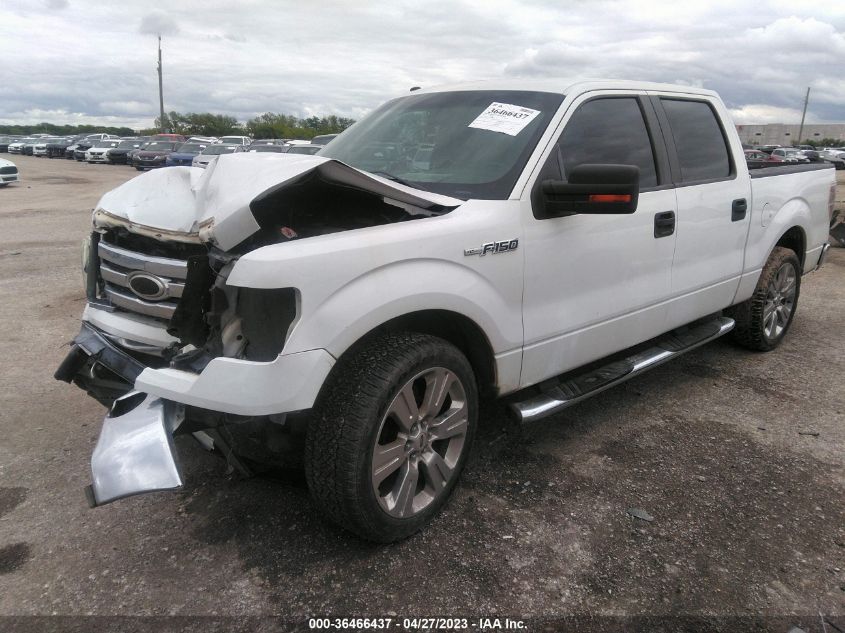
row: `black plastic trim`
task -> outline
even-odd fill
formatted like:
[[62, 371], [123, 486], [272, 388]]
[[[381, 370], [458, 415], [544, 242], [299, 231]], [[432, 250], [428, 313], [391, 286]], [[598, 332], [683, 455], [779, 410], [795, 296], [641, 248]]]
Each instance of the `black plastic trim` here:
[[794, 164], [773, 166], [749, 170], [750, 177], [753, 179], [770, 177], [790, 173], [797, 173], [827, 169], [834, 169], [834, 164], [818, 163], [796, 163]]
[[[130, 383], [134, 385], [135, 379], [145, 370], [146, 366], [119, 349], [106, 338], [95, 328], [83, 321], [79, 334], [74, 340], [75, 346], [111, 371]], [[77, 349], [72, 349], [69, 355], [78, 353]], [[63, 362], [60, 369], [64, 366]]]
[[[738, 169], [733, 154], [733, 147], [728, 137], [722, 120], [712, 103], [705, 98], [699, 98], [683, 96], [651, 95], [650, 100], [657, 114], [669, 156], [673, 181], [675, 188], [731, 181], [736, 180], [738, 176]], [[725, 177], [687, 181], [683, 180], [680, 167], [680, 163], [670, 123], [661, 102], [662, 99], [703, 103], [707, 105], [715, 118], [722, 135], [723, 141], [727, 150], [729, 162], [729, 175]]]

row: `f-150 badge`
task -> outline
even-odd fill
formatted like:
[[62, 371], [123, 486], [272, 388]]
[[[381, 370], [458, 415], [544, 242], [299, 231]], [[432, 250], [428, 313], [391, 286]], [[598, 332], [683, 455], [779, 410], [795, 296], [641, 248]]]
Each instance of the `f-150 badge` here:
[[493, 242], [483, 244], [481, 247], [468, 249], [464, 249], [464, 256], [470, 256], [475, 255], [484, 256], [489, 253], [494, 254], [498, 254], [516, 250], [518, 246], [518, 239], [512, 239]]

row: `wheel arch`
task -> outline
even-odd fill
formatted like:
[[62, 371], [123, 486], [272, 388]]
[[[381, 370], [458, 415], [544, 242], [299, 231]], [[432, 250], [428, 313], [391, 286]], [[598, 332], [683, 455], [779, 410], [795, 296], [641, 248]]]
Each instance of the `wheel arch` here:
[[807, 238], [804, 229], [798, 225], [794, 225], [783, 233], [775, 244], [772, 250], [777, 247], [780, 246], [793, 250], [797, 255], [803, 272], [805, 262]]
[[324, 385], [331, 384], [331, 373], [335, 373], [347, 357], [358, 352], [374, 338], [387, 333], [412, 332], [436, 336], [445, 340], [452, 344], [466, 356], [476, 376], [479, 393], [486, 396], [495, 394], [497, 390], [497, 379], [496, 362], [492, 345], [481, 327], [474, 321], [465, 315], [447, 309], [426, 309], [406, 313], [388, 320], [371, 329], [360, 337], [340, 355]]

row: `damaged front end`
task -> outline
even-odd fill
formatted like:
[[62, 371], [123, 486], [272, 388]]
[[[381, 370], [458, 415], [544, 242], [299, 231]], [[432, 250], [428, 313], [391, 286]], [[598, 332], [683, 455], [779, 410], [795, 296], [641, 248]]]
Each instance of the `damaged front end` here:
[[252, 288], [226, 283], [240, 256], [262, 247], [344, 231], [420, 219], [448, 212], [462, 201], [404, 187], [333, 161], [310, 156], [297, 159], [247, 154], [224, 156], [209, 170], [181, 168], [154, 171], [132, 180], [104, 196], [94, 211], [94, 230], [87, 245], [83, 268], [87, 301], [81, 329], [54, 377], [75, 384], [110, 409], [91, 463], [93, 482], [86, 495], [95, 506], [138, 493], [179, 488], [183, 481], [173, 443], [174, 434], [192, 434], [204, 447], [218, 449], [234, 469], [247, 473], [247, 463], [289, 463], [299, 459], [306, 415], [335, 360], [324, 349], [283, 354], [284, 346], [300, 315], [301, 297], [297, 288]]

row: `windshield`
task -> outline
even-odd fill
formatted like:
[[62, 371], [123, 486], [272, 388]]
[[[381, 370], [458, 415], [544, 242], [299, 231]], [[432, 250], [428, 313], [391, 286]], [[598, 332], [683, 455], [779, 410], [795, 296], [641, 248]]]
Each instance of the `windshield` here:
[[205, 155], [215, 155], [233, 153], [239, 148], [235, 146], [213, 145], [200, 152]]
[[140, 145], [140, 142], [135, 140], [130, 140], [126, 141], [123, 141], [119, 143], [117, 147], [120, 149], [127, 149], [134, 148]]
[[237, 136], [226, 136], [221, 138], [221, 143], [239, 143], [239, 144], [243, 142], [243, 137]]
[[178, 147], [176, 151], [180, 153], [198, 153], [207, 146], [206, 145], [197, 143], [185, 143]]
[[563, 100], [560, 94], [522, 91], [462, 91], [412, 95], [388, 102], [340, 135], [322, 150], [318, 155], [336, 159], [359, 169], [404, 181], [415, 187], [460, 198], [505, 199], [510, 193], [539, 138]]

